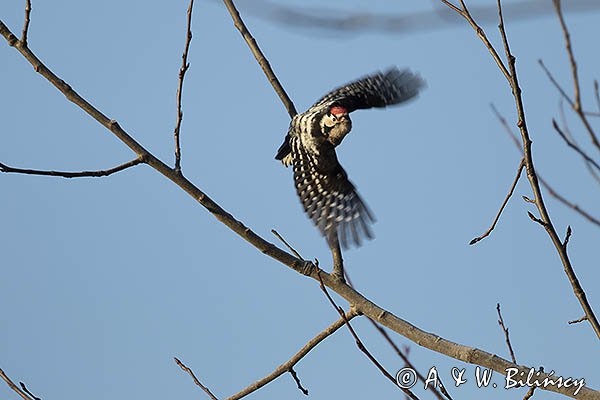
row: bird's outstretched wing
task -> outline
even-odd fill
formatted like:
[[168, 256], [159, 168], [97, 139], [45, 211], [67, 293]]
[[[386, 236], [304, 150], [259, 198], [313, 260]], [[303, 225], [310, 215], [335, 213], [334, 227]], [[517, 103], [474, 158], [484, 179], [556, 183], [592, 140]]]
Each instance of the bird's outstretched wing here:
[[292, 155], [294, 160], [293, 165], [294, 180], [297, 191], [305, 211], [326, 238], [332, 244], [337, 238], [344, 249], [351, 245], [360, 246], [362, 238], [373, 238], [369, 225], [375, 221], [371, 213], [357, 192], [354, 186], [348, 179], [346, 173], [337, 160], [333, 146], [327, 142], [323, 143], [318, 154], [312, 152], [302, 145], [302, 141], [299, 136], [291, 138]]
[[343, 106], [349, 113], [359, 109], [379, 108], [401, 103], [414, 98], [425, 84], [421, 77], [407, 70], [400, 71], [398, 68], [394, 67], [385, 72], [380, 72], [366, 76], [335, 89], [317, 101], [312, 107], [326, 104]]

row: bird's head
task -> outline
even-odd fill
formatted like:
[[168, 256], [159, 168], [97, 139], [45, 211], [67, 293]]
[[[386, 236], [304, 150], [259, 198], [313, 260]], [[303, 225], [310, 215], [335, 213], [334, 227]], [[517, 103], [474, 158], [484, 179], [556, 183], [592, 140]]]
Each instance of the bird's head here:
[[323, 119], [323, 125], [327, 128], [332, 128], [339, 124], [343, 123], [349, 119], [349, 117], [347, 109], [341, 106], [332, 106], [329, 110]]
[[351, 130], [352, 124], [349, 115], [348, 110], [342, 106], [336, 105], [331, 107], [322, 120], [322, 129], [328, 140], [330, 142], [335, 146], [339, 145], [348, 132]]

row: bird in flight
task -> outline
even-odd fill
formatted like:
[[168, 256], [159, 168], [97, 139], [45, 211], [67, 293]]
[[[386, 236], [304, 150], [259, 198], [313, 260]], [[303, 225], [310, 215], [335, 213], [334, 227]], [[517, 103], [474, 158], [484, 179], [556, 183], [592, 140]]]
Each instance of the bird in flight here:
[[379, 72], [366, 76], [335, 89], [320, 99], [306, 111], [293, 117], [287, 134], [275, 157], [286, 166], [292, 165], [296, 190], [305, 211], [326, 239], [334, 255], [334, 273], [336, 277], [343, 280], [343, 269], [340, 246], [346, 248], [350, 245], [360, 246], [362, 238], [373, 238], [369, 225], [375, 221], [373, 216], [338, 161], [335, 149], [343, 140], [352, 128], [350, 113], [359, 109], [382, 108], [407, 101], [415, 97], [424, 86], [424, 81], [417, 75], [407, 70], [402, 71], [394, 67], [385, 72]]

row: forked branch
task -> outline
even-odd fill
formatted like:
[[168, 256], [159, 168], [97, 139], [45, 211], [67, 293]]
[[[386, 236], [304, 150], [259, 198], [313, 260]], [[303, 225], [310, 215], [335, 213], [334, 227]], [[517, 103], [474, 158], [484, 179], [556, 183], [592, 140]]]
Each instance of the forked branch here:
[[[483, 30], [472, 18], [463, 0], [460, 0], [461, 8], [455, 6], [451, 8], [468, 20], [475, 31], [486, 47], [510, 85], [515, 102], [517, 117], [517, 126], [520, 130], [523, 152], [528, 179], [535, 198], [535, 204], [540, 215], [539, 222], [544, 227], [552, 242], [560, 258], [574, 293], [587, 317], [589, 323], [600, 340], [600, 325], [588, 301], [585, 293], [575, 273], [568, 255], [560, 239], [552, 222], [543, 198], [533, 160], [531, 145], [532, 145], [526, 120], [524, 106], [516, 69], [516, 59], [511, 52], [505, 29], [501, 1], [497, 0], [499, 23], [498, 28], [501, 35], [506, 59], [508, 63], [508, 70], [507, 72], [494, 47], [487, 39]], [[534, 220], [539, 220], [533, 214], [529, 213]], [[445, 0], [441, 0], [445, 4], [449, 3]]]

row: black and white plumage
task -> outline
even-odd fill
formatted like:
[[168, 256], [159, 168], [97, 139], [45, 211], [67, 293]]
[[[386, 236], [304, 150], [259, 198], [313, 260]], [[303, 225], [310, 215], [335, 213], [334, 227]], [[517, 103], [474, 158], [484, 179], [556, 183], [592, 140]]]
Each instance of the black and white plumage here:
[[369, 225], [374, 222], [374, 217], [349, 180], [346, 173], [338, 161], [335, 149], [350, 131], [352, 126], [349, 113], [359, 109], [380, 108], [401, 103], [415, 97], [424, 84], [421, 78], [407, 70], [401, 71], [395, 67], [383, 73], [380, 72], [366, 76], [332, 91], [320, 99], [304, 113], [296, 115], [291, 121], [287, 136], [277, 152], [276, 159], [280, 160], [287, 166], [293, 164], [294, 182], [304, 210], [331, 244], [338, 240], [344, 248], [351, 244], [359, 246], [363, 238], [372, 238]]

